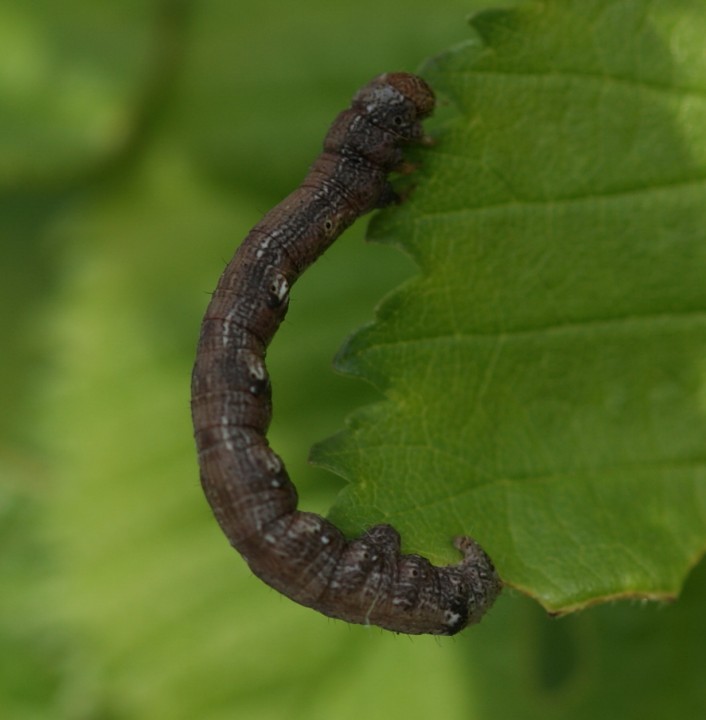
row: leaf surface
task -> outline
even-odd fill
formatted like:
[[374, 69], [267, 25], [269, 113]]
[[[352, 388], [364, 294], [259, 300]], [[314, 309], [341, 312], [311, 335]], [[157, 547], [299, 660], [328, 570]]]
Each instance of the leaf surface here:
[[[375, 322], [354, 335], [339, 354], [338, 368], [366, 379], [384, 391], [387, 400], [356, 413], [345, 432], [318, 447], [314, 458], [352, 481], [333, 512], [350, 533], [376, 522], [390, 522], [400, 530], [409, 548], [442, 562], [454, 560], [449, 539], [462, 532], [478, 538], [494, 559], [504, 580], [557, 613], [618, 596], [673, 597], [706, 545], [706, 159], [706, 61], [694, 21], [705, 13], [693, 4], [583, 2], [551, 2], [480, 14], [473, 20], [474, 39], [428, 64], [426, 76], [451, 105], [435, 128], [437, 145], [418, 154], [422, 168], [411, 201], [373, 223], [372, 239], [398, 244], [417, 261], [421, 274], [382, 302]], [[692, 21], [679, 17], [688, 4]]]

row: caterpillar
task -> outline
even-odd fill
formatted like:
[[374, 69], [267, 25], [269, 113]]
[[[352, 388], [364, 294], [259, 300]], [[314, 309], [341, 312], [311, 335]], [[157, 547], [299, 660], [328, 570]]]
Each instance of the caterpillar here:
[[286, 313], [292, 284], [354, 220], [368, 212], [400, 201], [387, 178], [390, 171], [409, 172], [402, 149], [406, 144], [425, 140], [421, 122], [435, 109], [435, 93], [419, 76], [398, 72], [379, 75], [355, 94], [350, 107], [339, 114], [325, 137], [323, 149], [301, 184], [250, 231], [223, 272], [204, 316], [192, 378], [192, 414], [203, 490], [221, 529], [258, 578], [293, 600], [329, 616], [352, 623], [375, 625], [398, 633], [452, 635], [481, 618], [500, 592], [501, 583], [490, 559], [476, 541], [464, 536], [453, 541], [463, 557], [459, 563], [439, 568], [417, 555], [401, 555], [400, 534], [387, 523], [373, 526], [356, 539], [347, 539], [335, 525], [317, 514], [297, 510], [298, 496], [280, 457], [270, 449], [266, 435], [272, 412], [270, 380], [264, 363], [266, 349]]

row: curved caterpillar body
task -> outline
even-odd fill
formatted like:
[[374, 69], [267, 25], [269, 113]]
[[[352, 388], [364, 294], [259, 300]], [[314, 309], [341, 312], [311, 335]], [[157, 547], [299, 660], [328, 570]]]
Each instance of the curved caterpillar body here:
[[222, 275], [204, 317], [192, 381], [192, 411], [203, 489], [222, 530], [259, 578], [283, 594], [330, 617], [404, 633], [451, 635], [481, 618], [502, 587], [489, 558], [476, 542], [463, 536], [454, 542], [464, 557], [458, 564], [437, 568], [419, 555], [400, 555], [400, 536], [390, 525], [375, 525], [357, 539], [347, 540], [338, 528], [321, 516], [297, 510], [297, 493], [280, 459], [269, 447], [265, 436], [271, 417], [271, 390], [264, 359], [267, 346], [286, 313], [290, 287], [299, 276], [359, 215], [399, 200], [386, 179], [390, 170], [406, 171], [401, 146], [424, 139], [421, 121], [434, 110], [434, 93], [420, 77], [404, 73], [391, 73], [378, 76], [355, 95], [351, 107], [338, 115], [325, 139], [324, 148], [300, 187], [269, 212], [249, 233]]

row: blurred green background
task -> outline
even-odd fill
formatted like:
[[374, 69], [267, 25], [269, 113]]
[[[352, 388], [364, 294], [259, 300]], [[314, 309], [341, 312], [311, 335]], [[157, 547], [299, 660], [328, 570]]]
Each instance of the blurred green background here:
[[[508, 592], [483, 624], [454, 640], [400, 637], [331, 621], [282, 598], [254, 578], [220, 533], [200, 492], [188, 408], [189, 377], [201, 314], [224, 263], [258, 217], [298, 183], [317, 151], [330, 120], [362, 83], [384, 70], [416, 70], [425, 58], [469, 37], [464, 18], [479, 4], [460, 0], [350, 3], [264, 1], [247, 7], [224, 0], [139, 2], [132, 0], [106, 2], [37, 0], [0, 4], [0, 240], [2, 337], [0, 407], [0, 718], [384, 718], [595, 717], [663, 717], [665, 712], [703, 713], [706, 699], [702, 681], [706, 574], [701, 566], [690, 579], [681, 602], [670, 608], [617, 605], [554, 621], [529, 601]], [[341, 482], [305, 463], [310, 445], [341, 428], [347, 412], [376, 398], [370, 387], [332, 374], [329, 361], [348, 333], [371, 318], [378, 299], [415, 271], [411, 261], [390, 247], [364, 245], [361, 221], [312, 268], [293, 294], [291, 310], [268, 355], [276, 400], [271, 442], [285, 459], [307, 509], [326, 512]]]

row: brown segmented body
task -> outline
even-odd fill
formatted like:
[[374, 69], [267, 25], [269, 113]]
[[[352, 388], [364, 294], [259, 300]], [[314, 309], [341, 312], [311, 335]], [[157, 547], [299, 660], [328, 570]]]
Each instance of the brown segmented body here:
[[297, 510], [297, 493], [280, 459], [269, 447], [265, 436], [271, 417], [271, 390], [264, 359], [267, 346], [286, 313], [291, 286], [302, 272], [359, 216], [399, 200], [387, 180], [388, 172], [405, 169], [401, 147], [424, 138], [421, 121], [434, 110], [434, 93], [420, 77], [405, 73], [389, 73], [376, 78], [357, 93], [350, 108], [339, 114], [325, 138], [324, 149], [300, 187], [269, 212], [249, 233], [222, 275], [204, 317], [192, 381], [192, 411], [203, 489], [221, 528], [258, 577], [287, 596], [326, 615], [353, 623], [372, 624], [400, 633], [450, 635], [479, 620], [502, 588], [490, 559], [473, 539], [462, 537], [454, 541], [464, 558], [455, 565], [436, 567], [418, 555], [401, 555], [399, 534], [389, 525], [373, 526], [358, 539], [348, 540], [332, 523], [318, 515]]

